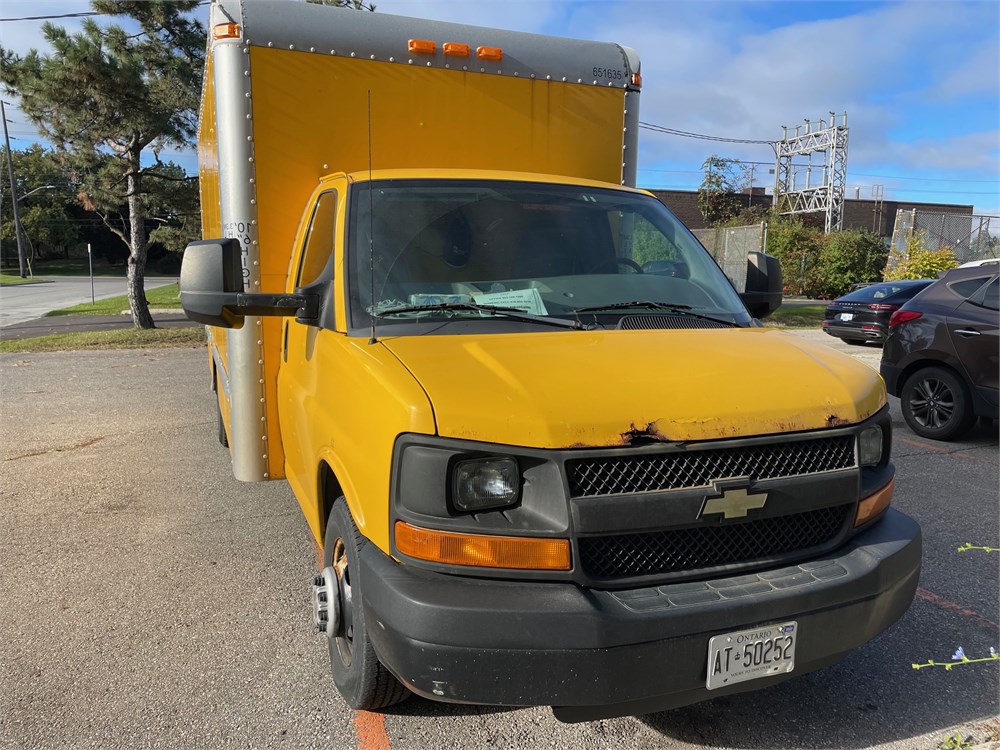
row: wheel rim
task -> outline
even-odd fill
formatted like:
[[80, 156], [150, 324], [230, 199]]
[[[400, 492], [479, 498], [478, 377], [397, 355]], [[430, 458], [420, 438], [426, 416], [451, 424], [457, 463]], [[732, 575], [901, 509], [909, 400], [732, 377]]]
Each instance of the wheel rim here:
[[349, 565], [345, 546], [342, 538], [338, 538], [335, 543], [332, 558], [332, 566], [338, 578], [340, 595], [340, 625], [336, 634], [335, 641], [339, 655], [345, 666], [351, 666], [353, 654], [353, 612]]
[[956, 412], [955, 395], [949, 386], [942, 380], [935, 378], [926, 378], [919, 381], [916, 385], [909, 400], [910, 409], [914, 419], [919, 425], [928, 429], [939, 429], [947, 425], [954, 417]]

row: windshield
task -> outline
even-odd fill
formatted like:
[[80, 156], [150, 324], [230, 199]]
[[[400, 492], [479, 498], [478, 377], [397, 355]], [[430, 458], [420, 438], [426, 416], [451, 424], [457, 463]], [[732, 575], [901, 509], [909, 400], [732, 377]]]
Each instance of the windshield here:
[[374, 315], [378, 326], [455, 319], [489, 322], [511, 319], [497, 308], [523, 313], [517, 320], [530, 323], [530, 317], [593, 321], [608, 316], [671, 314], [716, 318], [725, 323], [748, 324], [750, 317], [729, 281], [693, 235], [655, 198], [630, 192], [541, 183], [465, 180], [387, 180], [353, 186], [348, 239], [348, 269], [351, 327], [370, 327]]

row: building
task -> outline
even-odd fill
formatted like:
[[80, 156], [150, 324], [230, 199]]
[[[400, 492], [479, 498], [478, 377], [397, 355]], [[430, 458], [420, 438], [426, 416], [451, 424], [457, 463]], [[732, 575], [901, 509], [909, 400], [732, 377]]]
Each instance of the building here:
[[[975, 208], [971, 205], [942, 204], [902, 201], [844, 198], [843, 229], [863, 229], [877, 233], [888, 240], [892, 235], [897, 210], [916, 210], [922, 213], [972, 215]], [[691, 230], [708, 228], [698, 207], [696, 191], [648, 189]], [[742, 193], [741, 197], [747, 206], [765, 206], [770, 208], [773, 196], [765, 194], [765, 187], [755, 187]]]

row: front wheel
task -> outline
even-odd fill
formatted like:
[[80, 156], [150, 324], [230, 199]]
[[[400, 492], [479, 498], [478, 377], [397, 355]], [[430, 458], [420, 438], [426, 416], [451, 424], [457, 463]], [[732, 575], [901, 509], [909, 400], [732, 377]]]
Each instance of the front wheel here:
[[971, 428], [975, 420], [971, 400], [961, 379], [949, 369], [933, 366], [919, 370], [907, 379], [902, 389], [900, 397], [902, 410], [905, 421], [914, 432], [924, 437], [940, 440], [951, 440], [959, 438]]
[[345, 500], [342, 495], [334, 504], [327, 525], [324, 543], [324, 568], [332, 567], [336, 574], [339, 597], [339, 623], [328, 639], [332, 675], [337, 688], [351, 708], [362, 710], [375, 710], [395, 704], [412, 695], [379, 661], [370, 640], [364, 615], [361, 583], [359, 573], [359, 551], [368, 542], [357, 529]]

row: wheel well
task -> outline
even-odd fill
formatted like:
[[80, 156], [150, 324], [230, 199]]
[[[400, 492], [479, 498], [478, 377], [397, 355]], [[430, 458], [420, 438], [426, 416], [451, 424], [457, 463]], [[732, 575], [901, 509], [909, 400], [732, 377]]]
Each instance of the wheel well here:
[[319, 516], [321, 525], [320, 532], [321, 539], [325, 539], [326, 528], [329, 517], [335, 502], [343, 493], [340, 483], [333, 471], [326, 462], [322, 462], [320, 467], [319, 486]]
[[936, 367], [947, 370], [953, 374], [959, 381], [965, 390], [967, 395], [971, 395], [971, 390], [963, 374], [954, 367], [942, 360], [926, 359], [920, 361], [914, 362], [907, 366], [900, 374], [897, 387], [901, 395], [903, 387], [909, 378], [917, 371], [931, 367]]

